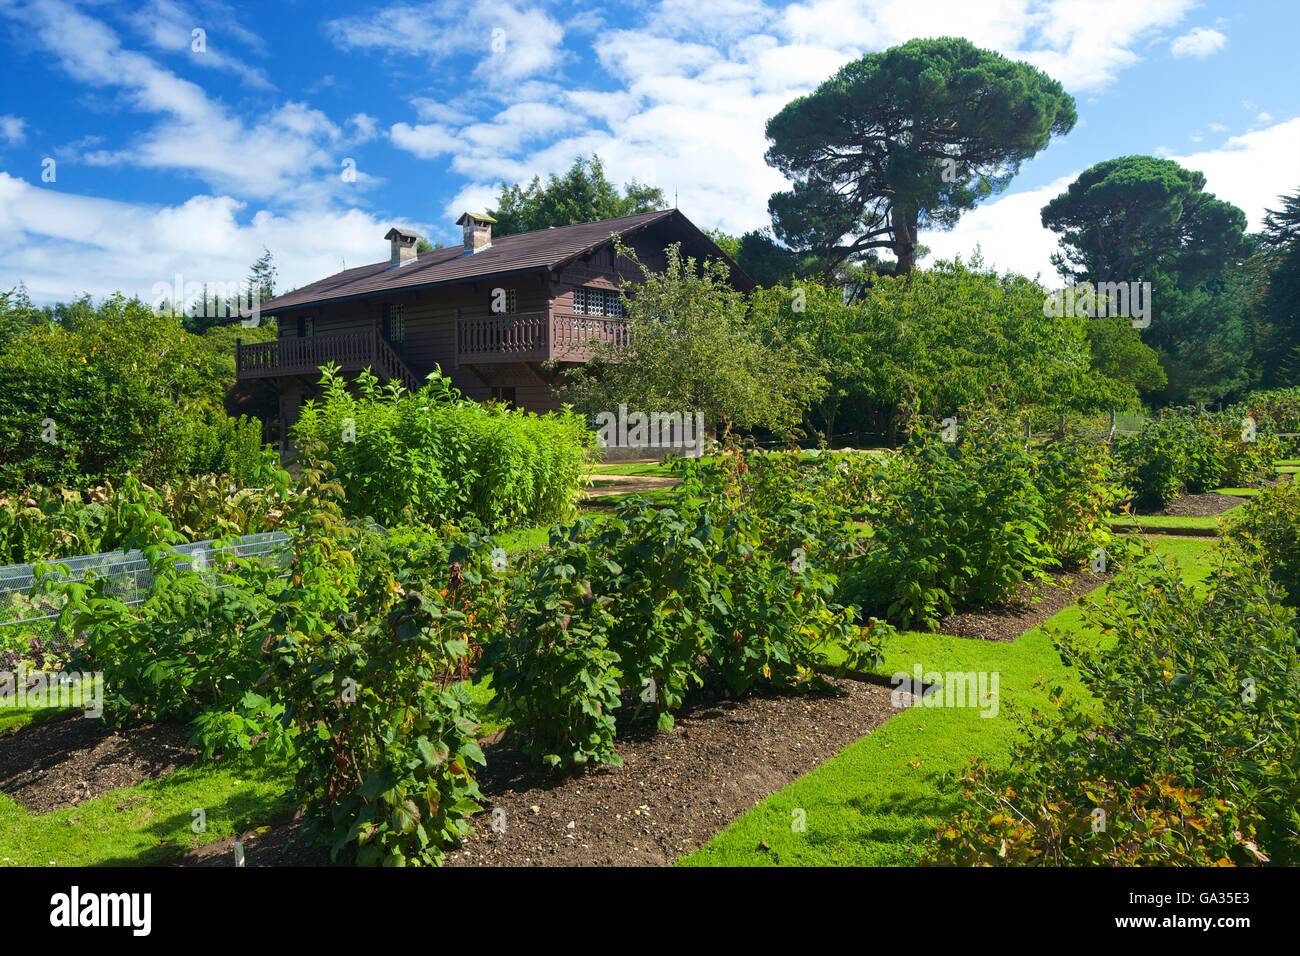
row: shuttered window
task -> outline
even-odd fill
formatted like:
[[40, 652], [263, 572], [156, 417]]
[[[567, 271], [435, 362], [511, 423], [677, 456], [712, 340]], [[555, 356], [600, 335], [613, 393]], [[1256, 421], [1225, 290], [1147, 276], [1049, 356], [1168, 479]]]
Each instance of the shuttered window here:
[[389, 342], [396, 344], [404, 342], [405, 327], [404, 322], [404, 310], [402, 305], [398, 304], [384, 305], [384, 326], [385, 336]]
[[620, 293], [616, 291], [580, 287], [574, 290], [574, 313], [580, 315], [622, 317], [624, 313], [623, 303]]

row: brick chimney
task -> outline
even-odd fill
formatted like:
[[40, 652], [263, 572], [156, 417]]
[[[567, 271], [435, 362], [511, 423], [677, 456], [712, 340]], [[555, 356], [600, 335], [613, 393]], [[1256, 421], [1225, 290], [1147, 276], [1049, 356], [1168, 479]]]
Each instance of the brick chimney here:
[[492, 239], [492, 225], [497, 221], [487, 214], [464, 212], [456, 222], [463, 227], [463, 242], [465, 252], [471, 254], [490, 247]]
[[393, 227], [384, 237], [390, 241], [390, 267], [399, 267], [415, 260], [417, 256], [417, 245], [418, 235], [411, 231]]

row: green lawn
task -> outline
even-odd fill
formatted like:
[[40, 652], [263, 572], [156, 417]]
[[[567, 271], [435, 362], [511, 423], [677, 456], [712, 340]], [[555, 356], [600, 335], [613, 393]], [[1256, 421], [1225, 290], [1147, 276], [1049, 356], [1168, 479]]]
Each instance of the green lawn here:
[[1137, 530], [1168, 533], [1201, 531], [1214, 534], [1218, 532], [1220, 516], [1162, 516], [1140, 515], [1113, 515], [1106, 519], [1112, 529]]
[[[23, 866], [157, 865], [176, 861], [186, 850], [261, 826], [293, 809], [289, 797], [293, 773], [281, 764], [259, 768], [243, 757], [191, 765], [159, 779], [116, 790], [74, 807], [36, 815], [0, 793], [0, 865]], [[0, 710], [0, 729], [31, 723], [62, 713], [57, 708]], [[503, 728], [486, 706], [493, 695], [488, 681], [470, 685], [471, 696], [487, 716], [480, 731], [486, 736]], [[197, 835], [191, 831], [195, 808], [206, 811], [206, 832]]]
[[662, 462], [631, 462], [627, 463], [596, 464], [592, 466], [592, 477], [607, 476], [649, 476], [670, 477], [674, 476], [669, 467]]
[[[1012, 643], [997, 643], [935, 634], [905, 633], [889, 644], [880, 674], [909, 673], [918, 662], [925, 671], [980, 671], [999, 674], [1000, 708], [995, 718], [981, 717], [978, 709], [916, 707], [907, 710], [745, 814], [703, 848], [679, 862], [683, 865], [910, 865], [917, 860], [917, 849], [933, 830], [933, 821], [948, 816], [958, 805], [944, 775], [958, 772], [972, 757], [981, 756], [995, 763], [1006, 760], [1017, 731], [1009, 711], [1048, 707], [1048, 691], [1056, 685], [1082, 692], [1075, 674], [1060, 662], [1046, 630], [1039, 626]], [[1176, 557], [1192, 580], [1204, 579], [1214, 541], [1167, 537], [1153, 542], [1158, 552]], [[1083, 630], [1080, 608], [1071, 606], [1054, 616], [1046, 626]], [[794, 833], [791, 823], [795, 810], [803, 810], [807, 830]]]
[[[190, 848], [247, 830], [291, 809], [286, 797], [292, 782], [284, 768], [256, 768], [244, 760], [189, 766], [160, 779], [105, 794], [77, 806], [40, 815], [30, 813], [6, 796], [0, 793], [0, 865], [63, 866], [160, 864], [173, 861]], [[206, 811], [206, 833], [196, 834], [191, 831], [195, 808]]]

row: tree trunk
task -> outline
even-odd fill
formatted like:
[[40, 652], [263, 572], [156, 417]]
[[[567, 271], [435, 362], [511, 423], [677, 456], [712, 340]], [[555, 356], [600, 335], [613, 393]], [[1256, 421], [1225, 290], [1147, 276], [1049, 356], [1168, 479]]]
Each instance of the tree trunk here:
[[893, 235], [893, 250], [897, 258], [896, 275], [905, 275], [914, 270], [916, 259], [916, 245], [918, 226], [918, 214], [908, 211], [895, 206], [891, 212], [891, 224]]

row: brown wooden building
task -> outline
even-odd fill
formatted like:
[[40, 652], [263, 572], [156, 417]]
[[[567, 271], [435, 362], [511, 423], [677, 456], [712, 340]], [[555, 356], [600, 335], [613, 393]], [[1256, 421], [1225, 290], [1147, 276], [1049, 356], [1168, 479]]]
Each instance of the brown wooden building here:
[[[278, 340], [237, 346], [237, 378], [242, 381], [271, 380], [278, 386], [281, 448], [304, 400], [315, 393], [321, 366], [331, 361], [352, 375], [368, 367], [383, 380], [396, 380], [415, 390], [437, 365], [468, 398], [510, 401], [528, 410], [545, 411], [560, 407], [552, 386], [564, 368], [591, 358], [591, 340], [616, 341], [625, 333], [619, 280], [635, 281], [640, 275], [631, 262], [614, 254], [613, 237], [618, 236], [649, 269], [662, 269], [667, 245], [680, 242], [684, 255], [727, 259], [724, 252], [676, 209], [493, 238], [491, 217], [466, 212], [459, 220], [465, 238], [461, 246], [416, 253], [417, 235], [396, 227], [388, 232], [389, 260], [347, 270], [261, 304], [261, 314], [279, 319]], [[752, 281], [732, 263], [733, 282], [740, 288], [750, 289]]]

